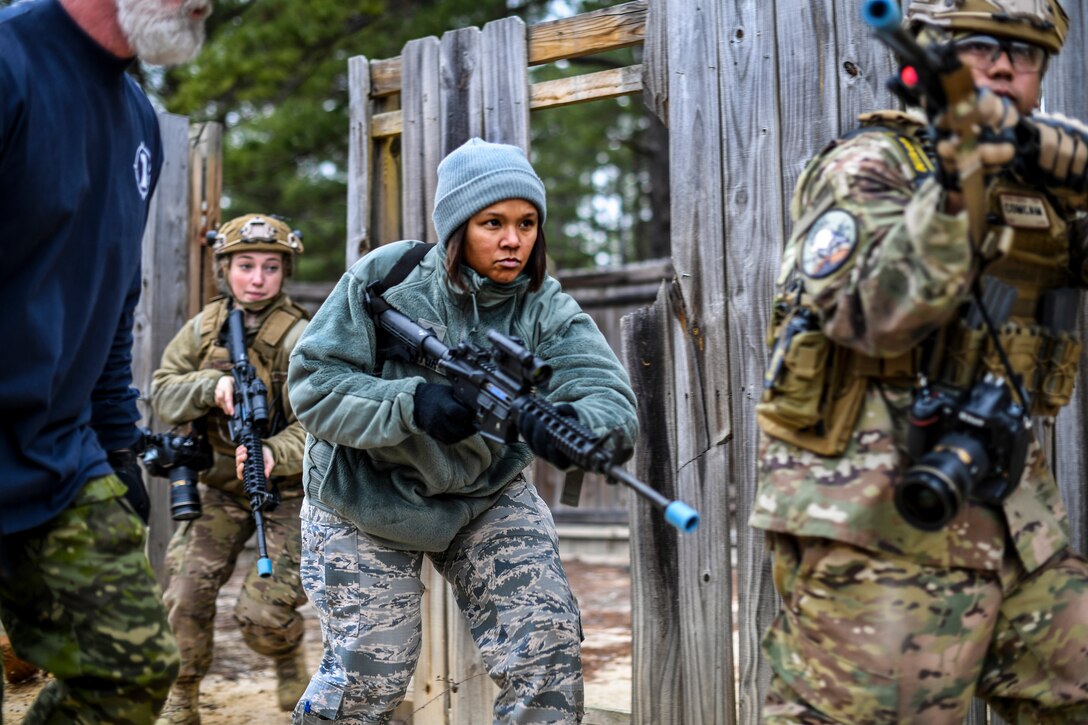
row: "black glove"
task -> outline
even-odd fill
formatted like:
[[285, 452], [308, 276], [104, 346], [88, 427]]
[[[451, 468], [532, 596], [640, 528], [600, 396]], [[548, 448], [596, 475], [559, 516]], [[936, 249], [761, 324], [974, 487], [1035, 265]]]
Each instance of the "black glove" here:
[[144, 484], [141, 470], [135, 453], [128, 449], [108, 452], [108, 460], [117, 476], [127, 487], [125, 497], [146, 525], [149, 521], [150, 509], [150, 499]]
[[[519, 415], [518, 428], [523, 438], [533, 452], [537, 455], [560, 469], [567, 469], [573, 463], [568, 456], [558, 449], [554, 441], [548, 434], [546, 425], [539, 419], [529, 414], [527, 410]], [[556, 411], [563, 416], [578, 420], [577, 414], [573, 406], [567, 403], [561, 403], [555, 406]]]
[[473, 411], [455, 398], [451, 385], [424, 383], [417, 387], [414, 397], [414, 410], [413, 415], [416, 425], [433, 438], [444, 444], [454, 444], [476, 433], [475, 416]]

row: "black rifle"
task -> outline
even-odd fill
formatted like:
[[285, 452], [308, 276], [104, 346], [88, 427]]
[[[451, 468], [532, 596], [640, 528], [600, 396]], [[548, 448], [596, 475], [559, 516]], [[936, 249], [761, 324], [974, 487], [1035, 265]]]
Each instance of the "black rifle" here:
[[558, 412], [553, 405], [536, 394], [536, 387], [546, 383], [551, 375], [551, 367], [524, 347], [520, 341], [492, 329], [486, 334], [494, 348], [490, 352], [473, 343], [463, 342], [453, 349], [445, 345], [434, 334], [389, 305], [372, 287], [368, 288], [367, 307], [378, 325], [390, 335], [388, 358], [414, 361], [438, 372], [451, 381], [454, 397], [476, 413], [476, 425], [481, 435], [502, 445], [519, 441], [518, 421], [524, 413], [544, 426], [551, 441], [578, 469], [604, 475], [610, 483], [623, 483], [652, 504], [664, 510], [666, 521], [684, 533], [694, 532], [699, 522], [699, 514], [684, 502], [669, 499], [622, 468], [620, 462], [626, 452], [621, 445], [622, 433], [619, 429], [598, 437], [577, 421]]
[[243, 486], [249, 501], [255, 523], [258, 552], [257, 568], [260, 577], [270, 577], [273, 565], [268, 557], [262, 512], [274, 510], [278, 504], [277, 496], [269, 490], [264, 470], [262, 439], [267, 436], [269, 427], [267, 388], [248, 359], [242, 309], [231, 309], [228, 314], [226, 329], [226, 343], [232, 363], [234, 413], [228, 425], [231, 440], [237, 445], [245, 445], [247, 458], [243, 465]]

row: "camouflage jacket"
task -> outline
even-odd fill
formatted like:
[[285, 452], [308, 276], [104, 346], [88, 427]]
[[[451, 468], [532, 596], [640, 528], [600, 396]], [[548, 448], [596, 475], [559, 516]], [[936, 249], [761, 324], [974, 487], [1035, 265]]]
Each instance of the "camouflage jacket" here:
[[[220, 378], [231, 373], [229, 354], [214, 341], [215, 332], [208, 329], [209, 316], [221, 318], [222, 300], [214, 300], [182, 327], [164, 351], [161, 364], [152, 377], [151, 403], [157, 417], [172, 427], [206, 417], [214, 453], [213, 466], [199, 475], [201, 482], [230, 493], [241, 494], [244, 488], [236, 473], [232, 445], [223, 431], [226, 419], [214, 402], [215, 387]], [[272, 477], [282, 477], [278, 482], [284, 497], [302, 496], [300, 482], [305, 434], [292, 409], [286, 393], [286, 375], [290, 353], [306, 326], [305, 312], [295, 307], [289, 296], [283, 295], [246, 324], [248, 356], [269, 389], [269, 416], [282, 419], [287, 425], [264, 441], [275, 461]], [[269, 360], [264, 360], [254, 349], [255, 340], [275, 312], [288, 309], [294, 313], [286, 318], [294, 323], [280, 333]], [[303, 317], [294, 321], [300, 312]]]
[[[833, 349], [845, 349], [859, 360], [884, 361], [909, 354], [934, 332], [957, 324], [978, 268], [968, 248], [967, 213], [943, 214], [945, 192], [932, 176], [924, 150], [924, 126], [892, 111], [871, 115], [863, 129], [833, 143], [812, 160], [799, 179], [790, 210], [796, 226], [784, 252], [778, 299], [800, 288]], [[1009, 538], [1027, 570], [1033, 570], [1068, 543], [1068, 528], [1060, 494], [1043, 451], [1033, 439], [1021, 481], [999, 510], [968, 502], [944, 528], [930, 533], [913, 527], [900, 517], [893, 500], [894, 483], [909, 463], [904, 453], [911, 382], [909, 377], [898, 381], [867, 379], [843, 453], [822, 456], [764, 432], [760, 441], [759, 490], [750, 524], [757, 528], [839, 540], [872, 550], [912, 556], [928, 564], [993, 570], [1000, 567]], [[1050, 213], [1049, 235], [1059, 234], [1063, 248], [1044, 263], [1043, 286], [1083, 286], [1083, 198], [1033, 188], [1004, 171], [987, 189], [995, 205], [1009, 194], [1027, 195]], [[1010, 255], [986, 270], [1018, 269], [1017, 240]], [[999, 208], [989, 218], [998, 226], [1016, 226], [1007, 214], [1002, 225]], [[840, 228], [825, 231], [829, 218]], [[1014, 228], [1019, 241], [1026, 231]]]

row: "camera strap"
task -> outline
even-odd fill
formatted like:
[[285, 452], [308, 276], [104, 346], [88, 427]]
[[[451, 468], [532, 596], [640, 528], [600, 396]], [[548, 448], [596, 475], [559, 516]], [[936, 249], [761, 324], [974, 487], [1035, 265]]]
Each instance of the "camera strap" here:
[[981, 278], [977, 275], [971, 285], [971, 293], [973, 301], [982, 319], [988, 335], [1008, 376], [1007, 384], [1011, 386], [1018, 399], [1023, 412], [1022, 416], [1026, 429], [1031, 429], [1031, 421], [1029, 411], [1030, 403], [1021, 383], [1020, 376], [1016, 374], [1005, 349], [1000, 340], [996, 327], [984, 301], [984, 296], [981, 285]]

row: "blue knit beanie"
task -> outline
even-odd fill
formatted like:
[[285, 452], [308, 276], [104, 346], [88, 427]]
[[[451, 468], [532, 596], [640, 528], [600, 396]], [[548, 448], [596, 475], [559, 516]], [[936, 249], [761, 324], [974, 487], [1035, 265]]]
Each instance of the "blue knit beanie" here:
[[517, 146], [485, 142], [479, 138], [472, 138], [446, 156], [438, 166], [437, 177], [436, 200], [432, 218], [440, 240], [444, 243], [462, 225], [479, 211], [495, 203], [509, 199], [526, 199], [538, 209], [540, 225], [546, 219], [546, 201], [544, 184], [536, 174], [523, 151]]

